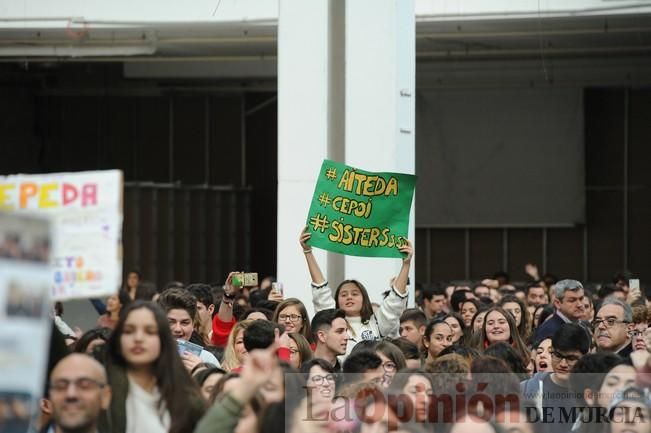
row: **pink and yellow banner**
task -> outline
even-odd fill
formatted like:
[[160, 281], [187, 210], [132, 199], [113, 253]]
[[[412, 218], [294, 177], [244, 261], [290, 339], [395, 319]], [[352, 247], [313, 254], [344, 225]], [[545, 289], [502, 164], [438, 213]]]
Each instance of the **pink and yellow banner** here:
[[13, 175], [0, 178], [0, 210], [12, 212], [50, 216], [53, 226], [52, 252], [50, 262], [52, 270], [51, 295], [56, 300], [89, 297], [100, 297], [115, 293], [121, 282], [122, 264], [121, 249], [123, 180], [121, 170], [27, 175]]

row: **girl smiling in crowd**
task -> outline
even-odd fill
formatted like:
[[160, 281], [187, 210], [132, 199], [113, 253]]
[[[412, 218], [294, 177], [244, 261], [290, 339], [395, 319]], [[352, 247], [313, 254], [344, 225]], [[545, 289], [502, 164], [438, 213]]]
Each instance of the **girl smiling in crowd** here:
[[307, 341], [311, 342], [312, 337], [311, 334], [310, 323], [306, 308], [302, 302], [296, 298], [288, 298], [278, 304], [273, 315], [272, 321], [284, 325], [286, 332], [291, 333], [299, 333], [303, 335]]
[[519, 334], [513, 316], [501, 308], [495, 306], [488, 309], [485, 316], [483, 325], [478, 335], [478, 350], [482, 351], [490, 345], [499, 342], [505, 342], [509, 344], [516, 350], [523, 360], [528, 360], [529, 358], [526, 346]]
[[381, 306], [374, 313], [367, 290], [361, 283], [355, 280], [346, 280], [340, 283], [333, 294], [312, 252], [312, 248], [307, 244], [311, 236], [306, 226], [300, 235], [300, 244], [305, 256], [312, 281], [313, 304], [315, 312], [332, 308], [342, 309], [346, 314], [346, 319], [350, 327], [350, 337], [348, 341], [347, 354], [351, 351], [355, 344], [363, 340], [377, 340], [389, 336], [398, 326], [400, 316], [407, 306], [407, 282], [413, 253], [413, 249], [409, 241], [399, 249], [405, 256], [402, 260], [402, 266], [388, 294], [383, 300]]
[[440, 353], [442, 351], [453, 344], [453, 332], [449, 324], [442, 320], [433, 320], [428, 323], [423, 336], [423, 344], [426, 349], [427, 347], [427, 357], [426, 362], [430, 362], [436, 358]]

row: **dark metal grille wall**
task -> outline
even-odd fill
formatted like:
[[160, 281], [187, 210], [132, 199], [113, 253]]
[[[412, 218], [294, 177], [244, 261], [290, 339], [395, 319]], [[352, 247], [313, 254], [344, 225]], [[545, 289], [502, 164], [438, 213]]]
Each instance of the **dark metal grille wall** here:
[[537, 264], [541, 273], [550, 272], [563, 277], [587, 280], [588, 266], [586, 251], [587, 234], [583, 227], [576, 228], [504, 229], [439, 229], [419, 228], [416, 233], [419, 252], [417, 259], [417, 280], [424, 282], [451, 280], [477, 280], [488, 277], [498, 270], [503, 270], [509, 273], [515, 281], [525, 280], [524, 266], [529, 262]]
[[242, 267], [248, 271], [251, 262], [250, 257], [250, 191], [246, 189], [201, 186], [191, 187], [168, 184], [144, 183], [127, 183], [125, 187], [123, 241], [125, 266], [130, 263], [146, 277], [161, 285], [177, 280], [185, 283], [198, 282], [222, 282], [230, 270]]
[[124, 79], [121, 63], [58, 63], [49, 67], [31, 66], [27, 68], [12, 64], [0, 64], [0, 139], [0, 174], [41, 173], [87, 170], [122, 169], [125, 181], [123, 248], [124, 270], [139, 269], [145, 279], [162, 286], [170, 280], [219, 282], [233, 269], [256, 271], [264, 275], [275, 273], [276, 218], [277, 114], [275, 92], [260, 92], [236, 85], [225, 88], [212, 82]]
[[[417, 282], [429, 282], [451, 280], [474, 280], [486, 277], [499, 270], [507, 271], [515, 281], [525, 279], [524, 266], [527, 262], [537, 263], [541, 272], [548, 271], [562, 278], [575, 278], [588, 282], [608, 282], [616, 271], [629, 269], [646, 285], [651, 276], [651, 187], [648, 173], [651, 157], [651, 89], [629, 88], [591, 88], [585, 90], [585, 164], [586, 224], [571, 228], [558, 228], [452, 229], [418, 228], [416, 233], [418, 253], [416, 257]], [[549, 167], [550, 176], [564, 175], [554, 171], [554, 167]], [[556, 204], [540, 202], [540, 206], [553, 206]]]

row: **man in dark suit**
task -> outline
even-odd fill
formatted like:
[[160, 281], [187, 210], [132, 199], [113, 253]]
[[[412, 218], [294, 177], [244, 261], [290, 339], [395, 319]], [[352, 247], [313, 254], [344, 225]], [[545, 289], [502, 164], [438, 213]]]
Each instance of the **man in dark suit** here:
[[554, 335], [561, 327], [565, 323], [576, 322], [581, 319], [584, 312], [584, 307], [583, 303], [584, 291], [582, 284], [576, 280], [566, 279], [557, 282], [553, 288], [555, 296], [553, 302], [555, 309], [554, 315], [543, 323], [538, 326], [532, 341], [541, 341]]

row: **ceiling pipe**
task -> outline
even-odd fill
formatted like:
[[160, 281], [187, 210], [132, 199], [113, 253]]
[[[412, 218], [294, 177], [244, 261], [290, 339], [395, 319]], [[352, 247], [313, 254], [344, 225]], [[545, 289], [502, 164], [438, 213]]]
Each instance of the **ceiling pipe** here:
[[[417, 40], [427, 39], [438, 40], [446, 39], [503, 38], [517, 38], [531, 36], [579, 36], [604, 34], [651, 33], [651, 27], [633, 27], [635, 28], [579, 29], [536, 31], [486, 32], [459, 32], [423, 33], [415, 35]], [[274, 36], [267, 36], [249, 37], [208, 37], [160, 38], [156, 40], [160, 43], [169, 44], [224, 44], [275, 43], [278, 39]], [[0, 39], [0, 45], [23, 44], [42, 44], [53, 45], [70, 43], [70, 39], [52, 39], [42, 38], [40, 39]], [[110, 41], [122, 44], [142, 44], [143, 38], [133, 39], [110, 39]], [[88, 38], [83, 41], [84, 44], [105, 44], [109, 39], [96, 39]]]
[[[118, 53], [109, 58], [97, 57], [67, 57], [59, 52], [50, 56], [28, 57], [23, 54], [14, 54], [14, 57], [1, 57], [3, 56], [12, 55], [0, 48], [0, 63], [15, 62], [87, 62], [91, 63], [98, 62], [112, 62], [116, 63], [123, 62], [155, 63], [172, 62], [239, 62], [262, 61], [277, 61], [277, 55], [235, 56], [201, 56], [143, 57], [137, 56], [127, 57]], [[446, 59], [450, 58], [461, 59], [474, 59], [503, 57], [508, 58], [517, 58], [539, 56], [541, 52], [539, 49], [491, 49], [489, 50], [457, 50], [421, 51], [416, 53], [417, 60]], [[559, 56], [578, 55], [584, 57], [608, 54], [637, 54], [651, 52], [651, 45], [645, 45], [636, 47], [558, 48], [546, 48], [542, 51], [548, 56]], [[25, 50], [25, 46], [20, 49]]]
[[188, 56], [160, 57], [132, 57], [116, 56], [109, 58], [94, 57], [74, 58], [59, 57], [55, 56], [49, 57], [24, 57], [24, 55], [20, 57], [0, 57], [0, 63], [31, 62], [86, 62], [90, 63], [101, 62], [111, 62], [115, 63], [126, 62], [156, 63], [163, 62], [194, 62], [209, 61], [213, 62], [258, 61], [276, 61], [278, 57], [274, 55], [266, 56]]
[[155, 54], [156, 50], [156, 46], [146, 45], [134, 45], [124, 46], [118, 45], [112, 46], [92, 47], [80, 45], [82, 46], [18, 46], [4, 47], [0, 46], [0, 56], [31, 56], [51, 58], [54, 57], [65, 58], [69, 57], [73, 58], [78, 57], [86, 58], [86, 56], [105, 56], [110, 57], [119, 55], [122, 56], [138, 56]]
[[[253, 37], [239, 38], [235, 37], [229, 38], [216, 38], [170, 38], [156, 39], [157, 43], [174, 44], [225, 44], [258, 43], [262, 42], [275, 43], [276, 37]], [[35, 45], [44, 44], [49, 45], [66, 44], [70, 44], [70, 39], [53, 39], [45, 38], [35, 39], [32, 38], [28, 39], [0, 39], [0, 46], [4, 45], [25, 44]], [[98, 38], [93, 39], [92, 37], [83, 40], [82, 44], [106, 44], [109, 42], [123, 44], [142, 44], [144, 39], [140, 38], [123, 39], [117, 38]]]

